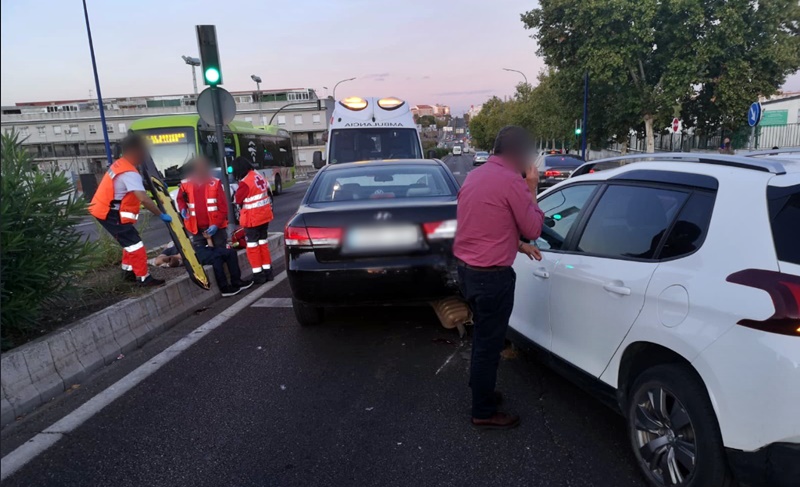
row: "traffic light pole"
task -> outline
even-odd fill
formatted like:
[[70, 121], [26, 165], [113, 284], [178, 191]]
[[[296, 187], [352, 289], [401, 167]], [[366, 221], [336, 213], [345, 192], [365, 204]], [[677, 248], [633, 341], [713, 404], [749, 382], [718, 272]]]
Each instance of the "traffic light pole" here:
[[223, 175], [222, 180], [225, 194], [228, 201], [228, 222], [232, 224], [236, 223], [230, 186], [228, 169], [225, 154], [225, 149], [223, 128], [221, 106], [219, 95], [219, 89], [215, 86], [211, 86], [215, 126], [215, 133], [217, 141], [218, 163]]

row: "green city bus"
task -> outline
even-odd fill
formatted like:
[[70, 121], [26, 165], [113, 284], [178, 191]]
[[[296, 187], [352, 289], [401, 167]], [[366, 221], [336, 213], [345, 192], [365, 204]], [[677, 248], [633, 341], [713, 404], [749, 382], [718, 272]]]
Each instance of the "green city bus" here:
[[[159, 116], [145, 118], [134, 121], [129, 128], [134, 132], [142, 134], [150, 144], [152, 157], [156, 166], [162, 173], [168, 185], [175, 186], [186, 176], [187, 163], [198, 154], [207, 156], [214, 165], [218, 165], [216, 137], [214, 127], [207, 124], [196, 114]], [[235, 158], [241, 156], [250, 160], [259, 172], [269, 179], [274, 195], [295, 183], [295, 165], [289, 131], [273, 126], [255, 127], [249, 122], [234, 121], [223, 128], [226, 163], [230, 164]]]

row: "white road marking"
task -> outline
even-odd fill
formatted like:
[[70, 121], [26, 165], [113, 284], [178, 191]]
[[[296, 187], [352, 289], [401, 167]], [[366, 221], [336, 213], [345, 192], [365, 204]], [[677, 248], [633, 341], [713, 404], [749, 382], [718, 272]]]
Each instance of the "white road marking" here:
[[66, 434], [73, 431], [112, 402], [123, 395], [212, 331], [252, 304], [286, 278], [286, 272], [281, 272], [273, 281], [261, 286], [250, 294], [191, 332], [103, 391], [5, 456], [0, 461], [0, 481], [4, 480], [54, 444]]
[[261, 298], [253, 304], [252, 303], [251, 307], [260, 307], [283, 308], [292, 308], [292, 298]]
[[462, 346], [463, 342], [456, 348], [456, 349], [445, 361], [437, 370], [435, 374], [436, 375], [438, 375], [448, 364], [457, 353], [458, 353]]

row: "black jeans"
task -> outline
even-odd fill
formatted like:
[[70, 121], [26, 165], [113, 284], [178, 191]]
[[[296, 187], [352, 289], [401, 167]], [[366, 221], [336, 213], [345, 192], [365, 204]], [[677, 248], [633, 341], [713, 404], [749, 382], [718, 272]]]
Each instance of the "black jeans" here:
[[500, 355], [504, 347], [506, 332], [513, 306], [516, 275], [512, 268], [494, 271], [481, 271], [459, 266], [458, 271], [461, 290], [472, 311], [474, 323], [470, 376], [470, 386], [472, 390], [472, 417], [482, 419], [490, 418], [497, 410], [495, 391]]
[[228, 280], [225, 271], [226, 264], [230, 275], [231, 284], [238, 283], [241, 279], [241, 272], [238, 262], [237, 251], [223, 247], [212, 247], [202, 246], [204, 247], [194, 246], [195, 253], [200, 263], [204, 265], [212, 265], [217, 283], [220, 288], [224, 287], [228, 285]]

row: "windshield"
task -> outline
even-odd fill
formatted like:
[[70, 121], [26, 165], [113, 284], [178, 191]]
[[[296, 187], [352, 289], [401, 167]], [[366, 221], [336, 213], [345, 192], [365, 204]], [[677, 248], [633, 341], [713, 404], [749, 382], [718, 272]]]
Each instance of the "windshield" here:
[[481, 157], [488, 157], [488, 152], [479, 151], [481, 152], [476, 152], [476, 156]]
[[416, 129], [406, 128], [360, 128], [358, 129], [338, 129], [331, 132], [330, 152], [329, 159], [331, 164], [345, 163], [366, 160], [391, 159], [422, 159], [422, 154]]
[[150, 145], [150, 153], [157, 168], [161, 173], [168, 184], [172, 182], [179, 181], [185, 176], [186, 165], [196, 154], [196, 146], [195, 129], [189, 127], [163, 128], [137, 131], [144, 136]]
[[339, 170], [333, 170], [322, 172], [308, 199], [312, 203], [377, 199], [415, 198], [432, 197], [455, 197], [457, 189], [445, 174], [443, 168], [435, 165], [410, 165], [372, 166], [366, 164], [362, 166]]
[[555, 155], [551, 156], [547, 156], [545, 159], [545, 165], [549, 167], [570, 167], [568, 166], [576, 167], [584, 163], [582, 159], [572, 156], [566, 155]]

